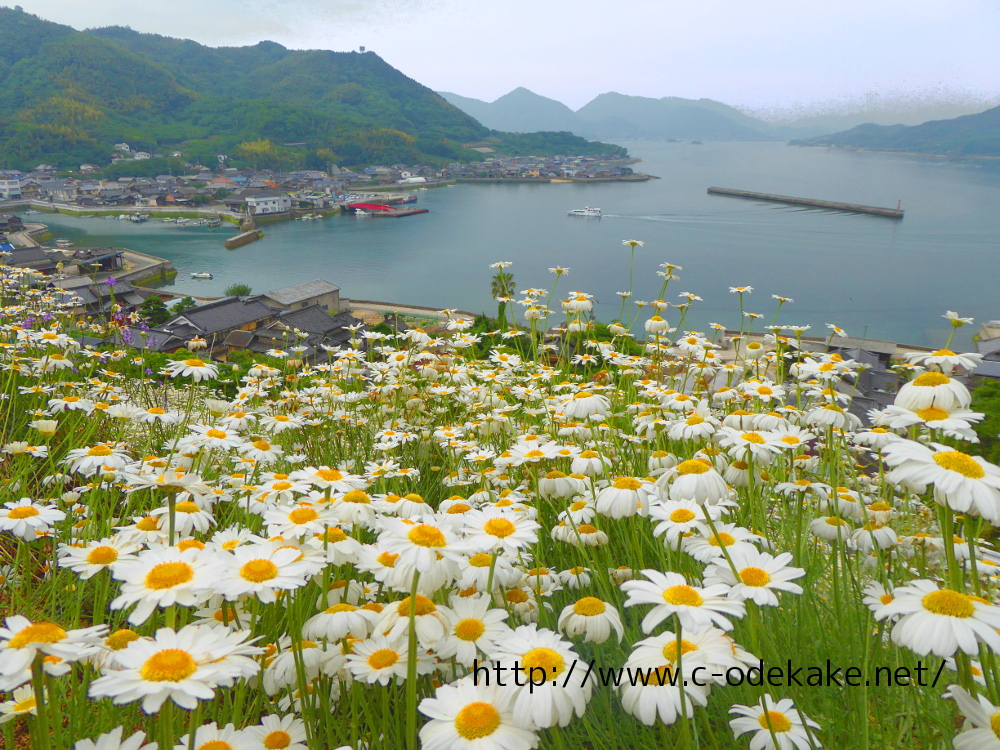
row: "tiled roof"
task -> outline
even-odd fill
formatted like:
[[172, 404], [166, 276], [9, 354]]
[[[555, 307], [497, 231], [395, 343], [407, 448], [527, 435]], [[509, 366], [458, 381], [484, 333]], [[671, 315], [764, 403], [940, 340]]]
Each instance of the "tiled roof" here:
[[267, 293], [263, 296], [281, 304], [291, 304], [334, 291], [339, 291], [339, 287], [323, 280], [314, 280], [309, 282], [272, 291]]

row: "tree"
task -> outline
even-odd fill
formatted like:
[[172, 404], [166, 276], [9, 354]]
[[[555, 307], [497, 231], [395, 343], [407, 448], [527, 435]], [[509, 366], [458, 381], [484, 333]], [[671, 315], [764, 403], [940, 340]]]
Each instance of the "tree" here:
[[224, 293], [228, 296], [241, 297], [248, 296], [252, 293], [252, 289], [249, 285], [241, 283], [237, 283], [225, 288]]
[[153, 296], [145, 300], [140, 307], [139, 312], [142, 318], [149, 324], [154, 326], [162, 324], [166, 322], [172, 317], [164, 302], [158, 297]]
[[186, 296], [178, 301], [171, 309], [175, 315], [194, 308], [198, 306], [198, 303], [190, 296]]
[[516, 285], [513, 274], [504, 270], [503, 268], [499, 268], [491, 280], [491, 294], [498, 303], [498, 318], [501, 330], [505, 330], [506, 326], [506, 309], [508, 301], [515, 295]]

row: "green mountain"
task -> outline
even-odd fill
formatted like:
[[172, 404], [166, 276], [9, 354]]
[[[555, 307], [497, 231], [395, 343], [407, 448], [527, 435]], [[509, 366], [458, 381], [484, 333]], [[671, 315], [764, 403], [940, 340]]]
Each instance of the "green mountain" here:
[[168, 154], [179, 150], [188, 161], [215, 164], [217, 154], [227, 154], [230, 165], [273, 168], [324, 167], [333, 162], [349, 165], [441, 162], [478, 156], [460, 144], [485, 141], [496, 150], [516, 152], [527, 144], [564, 153], [607, 153], [617, 147], [587, 142], [568, 134], [536, 134], [533, 139], [493, 132], [427, 88], [409, 78], [372, 53], [289, 50], [271, 41], [240, 48], [212, 48], [193, 42], [115, 27], [80, 32], [15, 9], [0, 8], [0, 77], [3, 107], [0, 111], [0, 166], [29, 168], [41, 162], [71, 167], [84, 162], [106, 165], [116, 142], [127, 142], [135, 149]]
[[951, 119], [932, 121], [913, 126], [897, 125], [888, 126], [865, 124], [843, 132], [813, 138], [791, 141], [791, 145], [848, 147], [875, 150], [963, 156], [1000, 156], [1000, 106], [981, 112]]
[[593, 136], [598, 133], [603, 137], [704, 139], [709, 140], [766, 140], [766, 124], [749, 117], [733, 107], [707, 99], [693, 100], [676, 97], [664, 97], [659, 99], [608, 92], [595, 98], [575, 113], [587, 124], [580, 133]]
[[563, 131], [580, 132], [580, 120], [570, 108], [561, 102], [539, 95], [523, 87], [519, 87], [491, 103], [446, 92], [439, 93], [442, 97], [486, 126], [496, 130], [514, 132], [549, 131]]

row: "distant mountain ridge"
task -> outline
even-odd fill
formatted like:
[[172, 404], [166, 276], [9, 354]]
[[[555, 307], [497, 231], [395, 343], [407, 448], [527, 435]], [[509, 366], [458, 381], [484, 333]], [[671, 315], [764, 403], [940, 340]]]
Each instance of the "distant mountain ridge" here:
[[887, 126], [866, 124], [838, 133], [808, 139], [792, 140], [792, 145], [835, 147], [849, 147], [862, 149], [962, 156], [1000, 156], [1000, 107], [994, 107], [983, 112], [945, 120], [936, 120], [913, 126], [895, 125]]
[[567, 130], [587, 138], [656, 138], [734, 140], [759, 140], [773, 138], [767, 132], [768, 126], [727, 105], [707, 99], [693, 100], [671, 97], [659, 99], [625, 95], [612, 92], [602, 94], [575, 112], [563, 103], [534, 93], [521, 87], [490, 103], [446, 92], [437, 92], [446, 100], [474, 117], [488, 127], [517, 132], [539, 129]]
[[441, 96], [488, 127], [519, 131], [546, 126], [558, 127], [588, 138], [613, 139], [781, 140], [814, 138], [855, 127], [877, 127], [862, 124], [873, 118], [890, 124], [897, 115], [900, 121], [917, 124], [920, 111], [931, 112], [960, 111], [960, 103], [941, 104], [936, 109], [932, 102], [897, 103], [897, 110], [863, 108], [850, 112], [811, 114], [801, 111], [777, 121], [761, 119], [732, 106], [711, 99], [655, 98], [625, 95], [613, 92], [601, 94], [575, 112], [563, 103], [534, 93], [521, 87], [491, 103], [446, 92], [439, 92]]

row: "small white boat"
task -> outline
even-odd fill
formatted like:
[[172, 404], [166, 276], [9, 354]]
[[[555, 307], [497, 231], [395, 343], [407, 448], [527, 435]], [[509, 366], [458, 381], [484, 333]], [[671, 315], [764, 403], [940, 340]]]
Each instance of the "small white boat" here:
[[68, 239], [61, 238], [55, 240], [54, 244], [59, 248], [63, 248], [64, 249], [73, 246], [74, 242]]
[[575, 216], [594, 217], [601, 218], [602, 213], [600, 208], [592, 207], [587, 206], [581, 209], [572, 209], [567, 212], [569, 216]]
[[207, 279], [209, 280], [213, 279], [213, 275], [211, 273], [203, 272], [191, 272], [191, 277], [195, 279]]
[[366, 211], [361, 209], [355, 209], [354, 214], [357, 217], [365, 218], [371, 216], [371, 212]]

